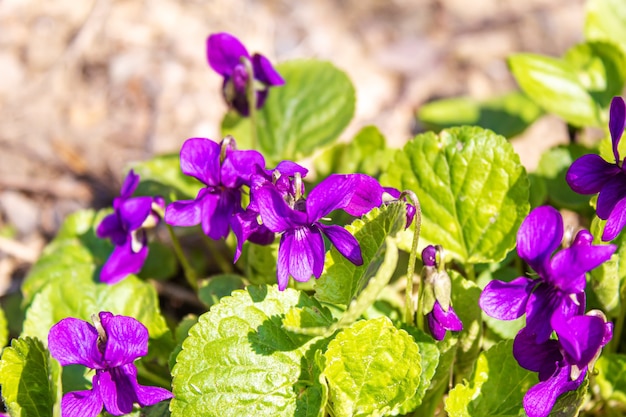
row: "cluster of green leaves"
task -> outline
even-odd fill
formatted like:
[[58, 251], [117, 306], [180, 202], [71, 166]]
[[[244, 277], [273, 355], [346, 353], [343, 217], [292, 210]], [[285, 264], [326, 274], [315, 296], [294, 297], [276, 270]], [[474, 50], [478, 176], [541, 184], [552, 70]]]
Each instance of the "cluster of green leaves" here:
[[[416, 193], [421, 206], [421, 229], [416, 230], [417, 220], [406, 230], [407, 202], [391, 200], [357, 220], [336, 217], [360, 242], [364, 263], [356, 267], [333, 248], [327, 253], [321, 278], [280, 291], [275, 284], [278, 245], [258, 246], [246, 242], [240, 262], [223, 270], [206, 261], [206, 248], [186, 245], [191, 263], [202, 278], [197, 288], [182, 281], [168, 241], [151, 241], [150, 256], [140, 276], [130, 276], [113, 286], [100, 283], [97, 274], [113, 248], [110, 242], [96, 238], [95, 229], [106, 212], [80, 211], [67, 218], [55, 239], [49, 244], [24, 281], [21, 326], [11, 326], [0, 308], [0, 345], [6, 346], [0, 359], [1, 396], [11, 416], [60, 416], [60, 399], [66, 392], [90, 388], [91, 373], [80, 366], [61, 367], [46, 349], [48, 329], [66, 316], [87, 320], [101, 310], [133, 317], [145, 324], [150, 334], [149, 355], [137, 361], [140, 383], [170, 388], [176, 396], [169, 402], [133, 412], [132, 416], [334, 416], [431, 416], [442, 409], [450, 416], [523, 416], [522, 399], [527, 389], [538, 382], [536, 374], [522, 369], [512, 357], [512, 342], [524, 319], [504, 323], [483, 315], [477, 303], [482, 288], [493, 279], [508, 281], [526, 273], [514, 250], [518, 228], [531, 207], [547, 202], [587, 217], [594, 213], [588, 198], [569, 191], [563, 177], [572, 161], [589, 150], [576, 144], [551, 150], [542, 156], [538, 170], [529, 176], [506, 138], [519, 133], [546, 111], [557, 114], [574, 127], [606, 126], [606, 109], [612, 96], [621, 92], [626, 80], [626, 8], [617, 0], [589, 0], [584, 42], [568, 51], [561, 60], [523, 53], [509, 58], [510, 66], [523, 91], [481, 103], [459, 98], [422, 107], [419, 120], [439, 133], [418, 134], [401, 149], [390, 149], [380, 130], [368, 125], [347, 142], [336, 141], [354, 115], [356, 93], [347, 75], [328, 62], [313, 60], [288, 61], [277, 66], [287, 84], [271, 91], [264, 107], [257, 114], [255, 135], [269, 167], [285, 159], [297, 161], [311, 155], [318, 181], [332, 173], [362, 172], [375, 177], [384, 185]], [[584, 408], [600, 415], [604, 409], [626, 410], [626, 355], [618, 349], [626, 309], [622, 300], [626, 287], [626, 243], [618, 236], [616, 256], [589, 275], [588, 298], [590, 306], [601, 309], [616, 322], [616, 338], [582, 387], [559, 398], [551, 415], [576, 415]], [[428, 244], [443, 246], [452, 286], [452, 305], [463, 323], [463, 330], [436, 342], [428, 333], [420, 316], [413, 325], [404, 321], [407, 274], [417, 282], [408, 266], [415, 232], [420, 232], [420, 250]], [[180, 172], [178, 155], [165, 155], [132, 165], [142, 179], [138, 193], [164, 196], [168, 202], [195, 197], [202, 184]], [[222, 122], [222, 134], [235, 136], [239, 148], [246, 149], [253, 142], [251, 121], [229, 112]], [[194, 304], [165, 316], [161, 303], [171, 295], [155, 288], [175, 288]], [[234, 243], [230, 237], [222, 246], [211, 246], [213, 259], [230, 258]], [[182, 239], [201, 234], [199, 228], [176, 232]], [[597, 217], [589, 225], [596, 237], [604, 224]], [[610, 159], [611, 149], [605, 140], [599, 151]], [[595, 388], [592, 404], [587, 395], [591, 383]], [[462, 123], [483, 127], [451, 127]]]

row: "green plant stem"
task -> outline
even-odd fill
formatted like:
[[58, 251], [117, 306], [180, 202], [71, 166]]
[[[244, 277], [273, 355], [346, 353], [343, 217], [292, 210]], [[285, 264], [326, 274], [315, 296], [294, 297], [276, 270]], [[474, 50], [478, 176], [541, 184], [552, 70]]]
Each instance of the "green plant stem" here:
[[183, 269], [186, 280], [194, 291], [198, 290], [198, 282], [197, 276], [183, 252], [180, 242], [173, 229], [170, 225], [166, 224], [173, 245], [174, 251]]
[[[413, 279], [415, 271], [415, 265], [416, 261], [421, 227], [421, 207], [417, 196], [411, 191], [402, 192], [411, 202], [415, 207], [416, 211], [415, 216], [415, 228], [407, 270], [405, 296], [405, 323], [408, 325], [413, 325], [414, 323], [415, 312], [413, 308]], [[418, 307], [421, 303], [421, 294], [422, 284], [421, 286], [421, 279], [418, 288], [418, 303], [417, 312], [422, 310]], [[418, 318], [418, 324], [423, 321]], [[418, 325], [418, 328], [423, 328]]]
[[153, 383], [155, 385], [165, 388], [169, 390], [171, 386], [171, 381], [147, 369], [144, 364], [140, 366], [137, 366], [137, 370], [138, 376], [148, 381]]
[[251, 131], [250, 144], [250, 149], [258, 149], [258, 133], [257, 129], [258, 123], [258, 117], [255, 84], [254, 73], [251, 61], [244, 57], [241, 59], [245, 66], [248, 77], [248, 81], [246, 87], [246, 97], [248, 102], [250, 126]]
[[621, 340], [625, 319], [626, 313], [626, 303], [624, 298], [626, 287], [624, 284], [620, 290], [620, 301], [621, 299], [619, 314], [615, 323], [613, 333], [613, 337], [604, 350], [610, 353], [614, 353], [618, 352], [619, 345]]
[[228, 274], [235, 272], [232, 263], [225, 258], [220, 252], [214, 240], [203, 234], [202, 236], [203, 240], [210, 251], [216, 263], [222, 272]]

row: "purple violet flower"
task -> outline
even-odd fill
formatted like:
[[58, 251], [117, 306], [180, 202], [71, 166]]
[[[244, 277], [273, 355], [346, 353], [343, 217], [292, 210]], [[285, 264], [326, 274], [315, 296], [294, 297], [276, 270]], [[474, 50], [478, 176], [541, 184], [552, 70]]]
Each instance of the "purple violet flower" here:
[[[320, 220], [334, 210], [341, 209], [354, 216], [360, 216], [382, 203], [382, 188], [376, 180], [364, 174], [352, 174], [346, 175], [332, 174], [312, 189], [305, 201], [298, 192], [294, 195], [284, 193], [271, 183], [266, 183], [253, 190], [253, 197], [256, 201], [263, 225], [273, 232], [282, 234], [278, 253], [277, 278], [279, 290], [284, 290], [287, 286], [290, 275], [299, 282], [307, 282], [313, 275], [318, 279], [323, 270], [325, 251], [324, 241], [322, 235], [326, 236], [342, 255], [356, 265], [361, 265], [363, 261], [359, 242], [346, 230], [342, 226], [321, 224]], [[301, 189], [296, 180], [295, 191]]]
[[[208, 36], [206, 49], [208, 62], [212, 69], [224, 77], [223, 88], [223, 95], [229, 106], [235, 108], [238, 113], [247, 117], [249, 113], [249, 105], [247, 95], [247, 88], [251, 82], [256, 92], [256, 108], [262, 107], [268, 95], [269, 87], [283, 85], [284, 81], [267, 58], [259, 54], [255, 54], [251, 57], [242, 43], [235, 37], [227, 33], [219, 33]], [[252, 69], [254, 79], [250, 81], [245, 61]]]
[[98, 316], [93, 316], [95, 327], [88, 322], [74, 318], [65, 318], [51, 328], [48, 337], [48, 346], [51, 354], [62, 366], [73, 365], [83, 365], [96, 371], [93, 377], [92, 390], [69, 392], [64, 395], [61, 402], [61, 413], [63, 417], [96, 417], [105, 408], [108, 413], [119, 416], [132, 412], [134, 402], [142, 407], [148, 406], [173, 397], [172, 393], [163, 388], [138, 385], [137, 370], [133, 362], [138, 358], [148, 353], [148, 331], [145, 326], [134, 318], [114, 315], [109, 312], [100, 312]]
[[165, 222], [174, 226], [193, 226], [201, 224], [205, 234], [215, 240], [226, 237], [230, 231], [233, 215], [242, 211], [241, 202], [242, 185], [249, 185], [250, 177], [257, 167], [264, 167], [265, 163], [263, 156], [255, 150], [235, 151], [235, 141], [229, 136], [220, 144], [204, 138], [190, 138], [183, 144], [180, 155], [181, 170], [185, 174], [194, 177], [207, 186], [198, 192], [195, 200], [186, 200], [173, 202], [167, 208], [165, 214]]
[[148, 255], [147, 237], [144, 228], [154, 227], [161, 220], [158, 212], [162, 212], [165, 203], [161, 197], [131, 197], [139, 182], [139, 177], [132, 169], [128, 174], [122, 186], [119, 197], [115, 198], [113, 204], [114, 212], [104, 218], [97, 228], [96, 233], [99, 238], [109, 238], [116, 247], [102, 268], [100, 275], [101, 281], [110, 284], [115, 284], [130, 274], [139, 273]]
[[592, 194], [599, 193], [597, 204], [597, 214], [600, 219], [607, 220], [602, 237], [602, 241], [611, 241], [619, 234], [626, 224], [626, 173], [618, 150], [618, 146], [626, 125], [626, 105], [622, 97], [614, 97], [610, 107], [609, 128], [611, 136], [613, 153], [615, 162], [608, 162], [596, 154], [585, 155], [573, 162], [566, 175], [566, 181], [575, 192], [582, 194]]
[[548, 340], [555, 326], [567, 321], [570, 317], [584, 313], [585, 298], [584, 289], [586, 284], [585, 273], [595, 268], [609, 259], [616, 249], [615, 245], [592, 245], [592, 235], [583, 229], [577, 234], [571, 246], [561, 250], [551, 256], [561, 243], [563, 236], [563, 221], [559, 212], [552, 207], [542, 206], [534, 209], [522, 223], [517, 236], [517, 249], [519, 256], [537, 272], [538, 278], [519, 277], [510, 282], [493, 280], [484, 289], [479, 300], [480, 307], [490, 316], [502, 320], [513, 320], [526, 313], [527, 332], [535, 335], [537, 344]]
[[437, 254], [438, 250], [434, 245], [429, 245], [422, 252], [422, 260], [424, 265], [424, 269], [422, 274], [424, 279], [423, 308], [423, 313], [426, 314], [427, 323], [433, 338], [440, 341], [444, 339], [447, 331], [462, 331], [464, 326], [451, 305], [451, 282], [449, 277], [442, 265], [438, 265], [437, 260]]
[[527, 328], [523, 328], [516, 336], [513, 347], [513, 353], [520, 366], [534, 372], [538, 372], [540, 382], [528, 390], [523, 401], [524, 409], [529, 417], [545, 417], [549, 415], [557, 399], [561, 394], [578, 388], [583, 381], [587, 371], [599, 354], [601, 350], [612, 338], [612, 323], [606, 322], [602, 315], [593, 315], [591, 311], [588, 315], [571, 317], [563, 322], [555, 321], [555, 329], [558, 340], [551, 339], [538, 343], [535, 336]]
[[428, 325], [433, 338], [440, 341], [444, 339], [447, 331], [459, 331], [463, 330], [463, 324], [450, 304], [448, 311], [445, 311], [440, 304], [439, 301], [435, 301], [432, 311], [426, 315]]
[[[246, 241], [261, 245], [270, 245], [275, 239], [275, 233], [261, 223], [256, 194], [256, 190], [265, 185], [273, 185], [284, 199], [289, 200], [291, 196], [296, 194], [294, 177], [298, 175], [303, 179], [309, 171], [298, 164], [291, 161], [281, 161], [274, 170], [265, 170], [260, 167], [256, 167], [256, 173], [251, 177], [250, 184], [250, 202], [245, 211], [237, 213], [234, 217], [231, 225], [234, 233], [237, 239], [237, 246], [235, 250], [234, 262], [236, 262], [242, 253], [243, 243]], [[304, 193], [304, 186], [300, 181], [300, 195]]]

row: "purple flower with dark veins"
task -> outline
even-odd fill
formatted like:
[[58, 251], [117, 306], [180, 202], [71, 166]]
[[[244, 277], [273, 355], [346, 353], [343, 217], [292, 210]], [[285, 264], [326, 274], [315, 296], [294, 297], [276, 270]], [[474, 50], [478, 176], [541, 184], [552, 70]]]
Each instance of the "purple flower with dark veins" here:
[[335, 209], [342, 209], [353, 216], [360, 216], [382, 203], [382, 188], [376, 180], [364, 174], [352, 174], [346, 175], [332, 174], [316, 186], [305, 200], [300, 194], [301, 187], [295, 182], [295, 195], [282, 192], [273, 184], [266, 183], [253, 191], [263, 225], [273, 232], [282, 234], [278, 252], [277, 275], [278, 286], [280, 290], [286, 289], [290, 275], [297, 281], [306, 282], [313, 276], [320, 278], [324, 265], [325, 249], [323, 236], [324, 234], [343, 256], [356, 265], [361, 265], [363, 261], [359, 243], [346, 229], [337, 225], [325, 225], [319, 221]]
[[618, 146], [626, 125], [626, 105], [622, 97], [614, 97], [610, 107], [609, 128], [611, 136], [613, 153], [615, 162], [608, 162], [596, 154], [585, 155], [573, 162], [566, 175], [566, 181], [575, 192], [582, 194], [592, 194], [599, 193], [597, 204], [597, 214], [600, 219], [607, 220], [602, 236], [602, 241], [611, 241], [619, 234], [626, 224], [626, 173], [619, 153]]
[[[269, 87], [284, 85], [284, 80], [274, 68], [268, 59], [262, 55], [256, 53], [251, 57], [242, 43], [235, 37], [227, 33], [218, 33], [209, 36], [207, 40], [207, 57], [210, 67], [224, 77], [223, 88], [223, 95], [228, 105], [244, 116], [249, 116], [249, 105], [247, 95], [247, 89], [251, 83], [256, 93], [256, 108], [262, 107], [268, 95]], [[253, 78], [251, 81], [246, 65], [252, 69]]]
[[64, 395], [61, 402], [61, 417], [96, 417], [105, 408], [108, 413], [119, 416], [130, 413], [135, 403], [145, 407], [173, 397], [172, 393], [163, 388], [139, 385], [137, 381], [137, 370], [134, 361], [138, 358], [147, 354], [149, 334], [145, 326], [134, 318], [114, 315], [109, 312], [100, 312], [98, 316], [93, 316], [95, 327], [89, 323], [75, 318], [65, 318], [51, 328], [48, 337], [48, 346], [51, 354], [62, 366], [73, 365], [82, 365], [95, 370], [91, 390], [69, 392]]
[[233, 215], [242, 211], [241, 203], [242, 185], [249, 185], [250, 177], [257, 167], [264, 167], [265, 163], [263, 156], [255, 150], [235, 151], [235, 140], [228, 137], [220, 144], [204, 138], [190, 138], [183, 144], [180, 155], [181, 170], [185, 174], [194, 177], [206, 185], [198, 193], [194, 200], [184, 200], [171, 203], [167, 208], [165, 214], [165, 222], [174, 226], [193, 226], [201, 224], [205, 234], [215, 240], [226, 237], [230, 231]]
[[563, 221], [559, 212], [552, 207], [542, 206], [534, 209], [522, 223], [517, 236], [517, 250], [520, 257], [536, 271], [538, 278], [519, 277], [509, 282], [493, 280], [484, 289], [479, 300], [480, 307], [490, 316], [502, 320], [513, 320], [526, 313], [527, 331], [535, 336], [538, 344], [548, 340], [555, 326], [564, 323], [572, 316], [584, 314], [585, 298], [584, 290], [586, 283], [585, 274], [609, 259], [616, 249], [616, 245], [592, 245], [592, 236], [588, 231], [582, 230], [578, 233], [570, 247], [563, 249], [551, 256], [560, 245], [563, 237]]
[[98, 238], [109, 238], [115, 246], [115, 248], [101, 270], [100, 277], [101, 281], [110, 284], [117, 283], [128, 275], [140, 272], [148, 254], [147, 236], [145, 232], [145, 228], [154, 227], [161, 220], [158, 213], [162, 213], [164, 202], [161, 197], [131, 197], [139, 182], [139, 177], [132, 169], [128, 174], [121, 189], [120, 196], [114, 199], [113, 206], [114, 212], [103, 219], [96, 231]]
[[602, 314], [595, 315], [592, 311], [586, 315], [573, 316], [564, 321], [555, 321], [555, 331], [559, 340], [551, 339], [538, 343], [535, 336], [527, 328], [521, 329], [514, 341], [513, 353], [520, 366], [534, 372], [538, 372], [539, 383], [529, 389], [524, 397], [523, 405], [528, 417], [545, 417], [549, 415], [558, 397], [563, 393], [577, 389], [583, 381], [588, 369], [599, 355], [601, 350], [612, 338], [612, 323], [606, 322]]

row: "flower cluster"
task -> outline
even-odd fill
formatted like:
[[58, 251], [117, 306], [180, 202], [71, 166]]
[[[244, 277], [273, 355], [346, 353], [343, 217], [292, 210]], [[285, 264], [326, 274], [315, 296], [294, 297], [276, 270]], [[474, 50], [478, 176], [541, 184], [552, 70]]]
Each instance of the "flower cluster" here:
[[[444, 340], [447, 331], [462, 331], [464, 326], [451, 305], [451, 281], [449, 276], [443, 267], [442, 252], [441, 247], [437, 248], [429, 244], [422, 252], [422, 259], [424, 266], [422, 274], [424, 279], [423, 312], [426, 316], [428, 326], [433, 337], [437, 340]], [[440, 258], [440, 262], [437, 262], [437, 257], [438, 253]]]
[[116, 247], [102, 268], [100, 275], [101, 281], [110, 284], [115, 284], [130, 274], [139, 273], [148, 255], [147, 237], [145, 230], [155, 226], [159, 223], [164, 207], [164, 200], [160, 197], [131, 197], [139, 183], [139, 177], [132, 169], [128, 174], [122, 186], [119, 197], [115, 198], [113, 205], [114, 212], [103, 219], [96, 231], [98, 238], [109, 238]]
[[[585, 315], [585, 273], [595, 268], [610, 258], [617, 248], [613, 245], [592, 245], [592, 236], [588, 231], [580, 230], [570, 246], [555, 253], [563, 238], [563, 221], [559, 212], [552, 207], [543, 206], [534, 209], [522, 223], [517, 235], [517, 249], [519, 256], [531, 266], [538, 275], [536, 279], [519, 277], [509, 282], [493, 280], [484, 288], [479, 301], [481, 308], [492, 317], [503, 320], [512, 320], [526, 314], [526, 325], [515, 338], [513, 355], [522, 367], [539, 373], [540, 383], [529, 390], [524, 399], [524, 407], [530, 417], [547, 416], [560, 394], [577, 388], [582, 382], [588, 366], [612, 335], [612, 325], [596, 314]], [[550, 338], [554, 331], [558, 339]]]
[[[340, 253], [356, 265], [362, 264], [363, 260], [359, 245], [355, 238], [341, 226], [325, 224], [321, 222], [332, 211], [341, 209], [353, 216], [360, 216], [383, 203], [383, 196], [388, 192], [373, 178], [363, 174], [330, 175], [309, 192], [306, 198], [302, 179], [307, 173], [306, 169], [291, 161], [284, 161], [272, 170], [267, 170], [263, 156], [255, 150], [241, 151], [235, 149], [235, 140], [228, 136], [221, 144], [202, 138], [190, 138], [183, 144], [180, 157], [182, 171], [205, 184], [194, 200], [174, 202], [167, 207], [164, 221], [173, 226], [190, 226], [201, 224], [205, 234], [214, 239], [225, 238], [231, 229], [236, 236], [238, 244], [235, 256], [235, 262], [240, 255], [242, 246], [245, 241], [261, 244], [272, 243], [276, 233], [281, 235], [278, 254], [277, 275], [278, 286], [281, 290], [286, 289], [290, 276], [301, 282], [308, 281], [312, 276], [319, 277], [323, 271], [325, 248], [323, 235], [335, 246]], [[250, 191], [250, 202], [244, 209], [242, 205], [242, 195], [244, 187]]]
[[248, 98], [248, 88], [254, 89], [256, 108], [261, 108], [267, 97], [269, 87], [284, 85], [284, 80], [265, 56], [257, 53], [251, 56], [243, 44], [235, 37], [227, 33], [217, 33], [208, 37], [206, 46], [207, 60], [212, 69], [224, 78], [222, 91], [225, 101], [241, 115], [246, 116], [250, 113], [250, 104]]
[[98, 316], [93, 316], [94, 325], [75, 318], [65, 318], [51, 328], [48, 337], [48, 346], [51, 354], [62, 366], [73, 365], [82, 365], [95, 370], [92, 382], [92, 390], [69, 392], [64, 395], [61, 402], [61, 412], [63, 417], [96, 417], [105, 408], [108, 413], [117, 416], [131, 413], [135, 402], [142, 407], [151, 405], [173, 397], [172, 393], [163, 388], [144, 386], [137, 383], [137, 370], [134, 361], [148, 353], [148, 329], [134, 318], [114, 315], [109, 312], [100, 312]]
[[575, 192], [582, 194], [599, 194], [597, 202], [597, 214], [600, 219], [607, 220], [602, 236], [602, 241], [611, 241], [619, 234], [626, 224], [626, 175], [618, 148], [626, 125], [626, 104], [621, 97], [614, 97], [610, 105], [609, 128], [615, 162], [608, 162], [596, 154], [587, 154], [573, 162], [566, 175], [566, 181]]

